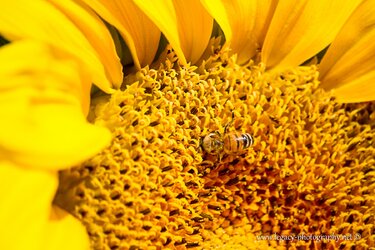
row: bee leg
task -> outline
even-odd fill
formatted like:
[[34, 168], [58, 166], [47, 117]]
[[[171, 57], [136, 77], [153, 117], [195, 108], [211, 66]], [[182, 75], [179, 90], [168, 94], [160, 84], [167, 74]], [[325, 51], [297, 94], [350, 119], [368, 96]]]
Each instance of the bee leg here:
[[202, 151], [203, 149], [203, 137], [200, 137], [199, 140], [199, 147]]
[[221, 153], [217, 155], [218, 159], [217, 158], [218, 162], [222, 162], [221, 161], [223, 158], [223, 154]]

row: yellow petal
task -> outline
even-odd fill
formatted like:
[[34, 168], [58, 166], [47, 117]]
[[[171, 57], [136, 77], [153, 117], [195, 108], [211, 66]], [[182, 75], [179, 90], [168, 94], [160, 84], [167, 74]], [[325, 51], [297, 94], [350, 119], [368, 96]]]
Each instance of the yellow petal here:
[[340, 87], [334, 89], [333, 92], [339, 102], [351, 103], [356, 102], [360, 102], [371, 101], [375, 100], [375, 72], [373, 67], [373, 70], [353, 80], [348, 83], [343, 85]]
[[280, 1], [277, 6], [264, 42], [263, 50], [261, 54], [262, 60], [269, 68], [276, 68], [280, 69], [297, 66], [313, 56], [330, 44], [341, 28], [347, 19], [358, 5], [361, 0], [346, 0], [320, 1], [298, 0], [288, 0], [284, 1]]
[[64, 13], [76, 26], [84, 35], [92, 46], [96, 51], [101, 61], [105, 68], [108, 78], [115, 88], [120, 88], [123, 79], [122, 66], [116, 51], [115, 45], [110, 33], [105, 25], [93, 11], [85, 6], [81, 6], [70, 0], [48, 0]]
[[202, 0], [202, 2], [208, 11], [214, 18], [223, 30], [226, 41], [226, 46], [230, 47], [232, 52], [238, 54], [237, 62], [241, 64], [245, 63], [250, 59], [255, 56], [257, 52], [261, 49], [268, 27], [277, 3], [275, 0], [259, 1], [245, 1], [237, 0], [233, 1], [225, 0], [220, 1], [212, 0]]
[[234, 8], [231, 8], [231, 4], [225, 1], [205, 0], [201, 0], [202, 4], [219, 25], [221, 29], [222, 29], [225, 36], [226, 42], [229, 43], [232, 41], [233, 37], [231, 22], [235, 22], [235, 17], [231, 17], [229, 13], [233, 13]]
[[342, 29], [332, 44], [329, 48], [320, 65], [320, 77], [322, 82], [321, 86], [328, 90], [334, 88], [338, 100], [345, 102], [354, 102], [375, 100], [375, 59], [375, 1], [365, 1], [356, 10]]
[[46, 228], [54, 195], [57, 188], [57, 173], [38, 170], [32, 170], [14, 165], [8, 162], [0, 161], [0, 220], [0, 249], [15, 250], [25, 249], [32, 250], [38, 250], [42, 249], [43, 241], [46, 240]]
[[131, 53], [132, 54], [135, 66], [139, 69], [152, 63], [158, 48], [160, 37], [160, 31], [144, 13], [130, 0], [121, 1], [115, 0], [81, 0], [101, 16], [105, 20], [112, 25], [117, 28], [126, 42]]
[[[23, 40], [12, 43], [0, 48], [0, 76], [2, 80], [0, 87], [5, 89], [8, 84], [11, 88], [26, 85], [28, 81], [30, 85], [36, 88], [40, 85], [48, 85], [45, 81], [51, 78], [52, 83], [56, 84], [52, 87], [57, 90], [66, 91], [71, 95], [76, 97], [82, 104], [82, 111], [86, 114], [89, 109], [91, 83], [89, 77], [79, 63], [77, 62], [67, 54], [62, 53], [60, 50], [51, 48], [46, 44], [41, 43], [28, 40]], [[36, 78], [41, 81], [35, 81]], [[58, 60], [62, 61], [59, 64]], [[56, 80], [56, 77], [61, 78]], [[14, 82], [13, 85], [9, 82]]]
[[[111, 80], [118, 80], [118, 72], [109, 79], [103, 63], [96, 49], [102, 49], [97, 47], [94, 49], [85, 36], [77, 27], [74, 23], [69, 20], [66, 16], [50, 3], [39, 0], [32, 1], [24, 0], [7, 1], [2, 4], [2, 13], [0, 16], [0, 33], [10, 40], [16, 40], [26, 38], [30, 38], [50, 44], [62, 49], [81, 60], [89, 70], [95, 84], [104, 91], [108, 92], [112, 92], [112, 84]], [[84, 15], [84, 23], [101, 26], [102, 24], [98, 23], [96, 18], [89, 18], [89, 15]], [[91, 30], [103, 30], [99, 26]], [[102, 34], [97, 34], [97, 36], [106, 36], [106, 32]], [[108, 38], [102, 39], [108, 42]], [[94, 46], [101, 46], [99, 43]], [[77, 5], [73, 8], [77, 10]], [[118, 81], [114, 86], [118, 86]], [[81, 28], [85, 25], [80, 24]], [[86, 34], [91, 33], [87, 30]], [[111, 73], [114, 69], [107, 72]], [[76, 16], [78, 12], [74, 15], [71, 16]]]
[[182, 63], [186, 65], [186, 61], [194, 63], [199, 60], [207, 46], [211, 35], [213, 24], [213, 19], [208, 13], [202, 5], [199, 0], [182, 1], [162, 0], [156, 0], [152, 1], [148, 0], [135, 0], [135, 2], [158, 27], [163, 33], [173, 48]]
[[105, 129], [88, 123], [82, 110], [82, 96], [88, 95], [85, 91], [83, 82], [88, 80], [75, 61], [64, 57], [54, 58], [55, 55], [66, 55], [39, 43], [27, 41], [23, 42], [15, 42], [0, 49], [0, 78], [0, 116], [4, 122], [0, 123], [0, 158], [9, 160], [18, 164], [32, 167], [56, 169], [60, 169], [73, 166], [92, 156], [108, 144], [110, 140], [110, 133]]
[[46, 236], [44, 243], [44, 249], [49, 250], [49, 249], [60, 250], [84, 250], [89, 249], [89, 241], [88, 236], [85, 229], [81, 223], [74, 217], [58, 207], [54, 206], [52, 209], [50, 218], [47, 225]]

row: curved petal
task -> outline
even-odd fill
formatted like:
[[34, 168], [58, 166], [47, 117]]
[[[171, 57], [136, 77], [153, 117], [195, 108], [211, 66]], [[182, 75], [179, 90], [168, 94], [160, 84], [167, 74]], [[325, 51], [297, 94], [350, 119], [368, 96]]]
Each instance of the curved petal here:
[[185, 65], [188, 61], [193, 63], [199, 60], [207, 46], [211, 35], [213, 24], [213, 20], [202, 5], [199, 0], [181, 1], [163, 0], [145, 1], [136, 0], [134, 1], [159, 28], [163, 33], [175, 51], [181, 62]]
[[[114, 69], [106, 71], [104, 66], [106, 62], [102, 62], [98, 52], [102, 49], [101, 46], [105, 47], [109, 44], [103, 45], [95, 44], [96, 48], [93, 47], [82, 32], [77, 27], [74, 23], [69, 20], [66, 16], [50, 3], [39, 0], [34, 1], [21, 0], [17, 1], [7, 1], [3, 3], [0, 18], [0, 33], [10, 40], [16, 40], [26, 38], [30, 38], [50, 44], [62, 49], [82, 61], [89, 71], [94, 83], [105, 92], [112, 93], [112, 80], [115, 81], [115, 86], [119, 86], [118, 71], [113, 76]], [[92, 27], [86, 29], [86, 35], [95, 30], [99, 30], [103, 31], [102, 23], [86, 14], [82, 14], [82, 10], [78, 11], [78, 6], [74, 6], [75, 13], [70, 16], [84, 15], [83, 21]], [[109, 32], [98, 34], [98, 36], [107, 36]], [[110, 79], [107, 78], [107, 73], [111, 75]], [[109, 38], [103, 38], [107, 43]], [[80, 24], [81, 28], [85, 25]], [[106, 57], [102, 54], [102, 58]]]
[[262, 46], [268, 27], [277, 4], [277, 0], [258, 1], [254, 0], [248, 1], [234, 0], [236, 1], [223, 0], [219, 1], [211, 0], [202, 0], [202, 2], [208, 11], [214, 18], [223, 30], [226, 40], [226, 46], [230, 47], [233, 53], [238, 54], [238, 63], [245, 63], [250, 59], [255, 56]]
[[74, 217], [58, 207], [54, 206], [51, 212], [50, 218], [47, 225], [46, 236], [44, 243], [44, 249], [65, 250], [67, 249], [72, 250], [86, 250], [90, 249], [88, 236], [86, 230], [80, 222]]
[[57, 173], [37, 170], [32, 170], [20, 167], [11, 163], [2, 161], [0, 164], [0, 204], [1, 208], [0, 217], [0, 249], [16, 250], [20, 249], [37, 250], [41, 249], [46, 236], [45, 230], [50, 212], [52, 202], [58, 183]]
[[0, 49], [0, 60], [1, 64], [0, 71], [0, 116], [4, 122], [0, 123], [0, 158], [9, 160], [21, 165], [53, 169], [59, 169], [70, 167], [83, 161], [98, 152], [109, 143], [111, 137], [109, 132], [105, 129], [88, 123], [82, 110], [82, 102], [88, 100], [84, 97], [90, 93], [85, 92], [82, 82], [89, 81], [74, 60], [60, 56], [57, 60], [56, 55], [66, 55], [39, 43], [23, 41], [25, 42], [15, 42]]
[[147, 65], [151, 64], [157, 51], [160, 38], [160, 30], [155, 25], [137, 6], [133, 1], [129, 0], [122, 1], [116, 0], [78, 0], [83, 2], [97, 13], [105, 20], [112, 25], [117, 28], [126, 42], [133, 58], [135, 66], [139, 69]]
[[48, 0], [64, 13], [81, 31], [96, 51], [101, 61], [105, 68], [108, 78], [113, 84], [115, 88], [120, 88], [123, 79], [122, 66], [116, 51], [115, 45], [110, 33], [105, 25], [93, 11], [85, 6], [81, 6], [70, 0]]
[[338, 102], [352, 103], [356, 102], [360, 102], [371, 101], [375, 100], [375, 73], [374, 68], [372, 70], [365, 74], [359, 77], [340, 87], [333, 89], [333, 93], [336, 97]]
[[321, 86], [326, 89], [330, 89], [335, 88], [335, 94], [340, 101], [347, 102], [354, 102], [375, 100], [375, 59], [375, 1], [365, 1], [359, 6], [339, 33], [323, 58], [320, 67]]
[[264, 42], [264, 46], [261, 55], [262, 60], [268, 68], [276, 68], [280, 69], [290, 67], [294, 67], [299, 65], [319, 52], [331, 43], [347, 19], [358, 5], [361, 0], [341, 0], [325, 1], [293, 0], [287, 0], [285, 1], [280, 1], [277, 6]]

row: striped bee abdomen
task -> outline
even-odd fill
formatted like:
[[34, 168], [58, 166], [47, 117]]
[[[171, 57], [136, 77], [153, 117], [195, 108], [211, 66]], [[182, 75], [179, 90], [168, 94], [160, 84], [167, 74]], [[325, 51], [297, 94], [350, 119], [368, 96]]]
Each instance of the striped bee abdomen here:
[[233, 133], [229, 133], [224, 136], [224, 151], [228, 154], [232, 154], [239, 153], [245, 150], [251, 146], [252, 146], [254, 142], [253, 138], [250, 134], [246, 133], [232, 132]]

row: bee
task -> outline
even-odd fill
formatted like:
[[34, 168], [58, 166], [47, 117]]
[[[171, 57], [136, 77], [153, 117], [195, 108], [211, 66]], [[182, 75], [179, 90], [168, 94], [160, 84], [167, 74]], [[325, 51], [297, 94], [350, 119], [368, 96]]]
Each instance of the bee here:
[[[211, 132], [203, 138], [201, 145], [204, 151], [212, 155], [216, 155], [220, 156], [224, 154], [231, 154], [229, 155], [237, 154], [243, 152], [247, 149], [253, 145], [254, 141], [253, 137], [248, 133], [243, 133], [235, 131], [231, 132], [227, 132], [228, 125], [226, 125], [224, 130], [224, 134], [222, 134], [218, 131]], [[231, 124], [234, 121], [232, 120]]]

